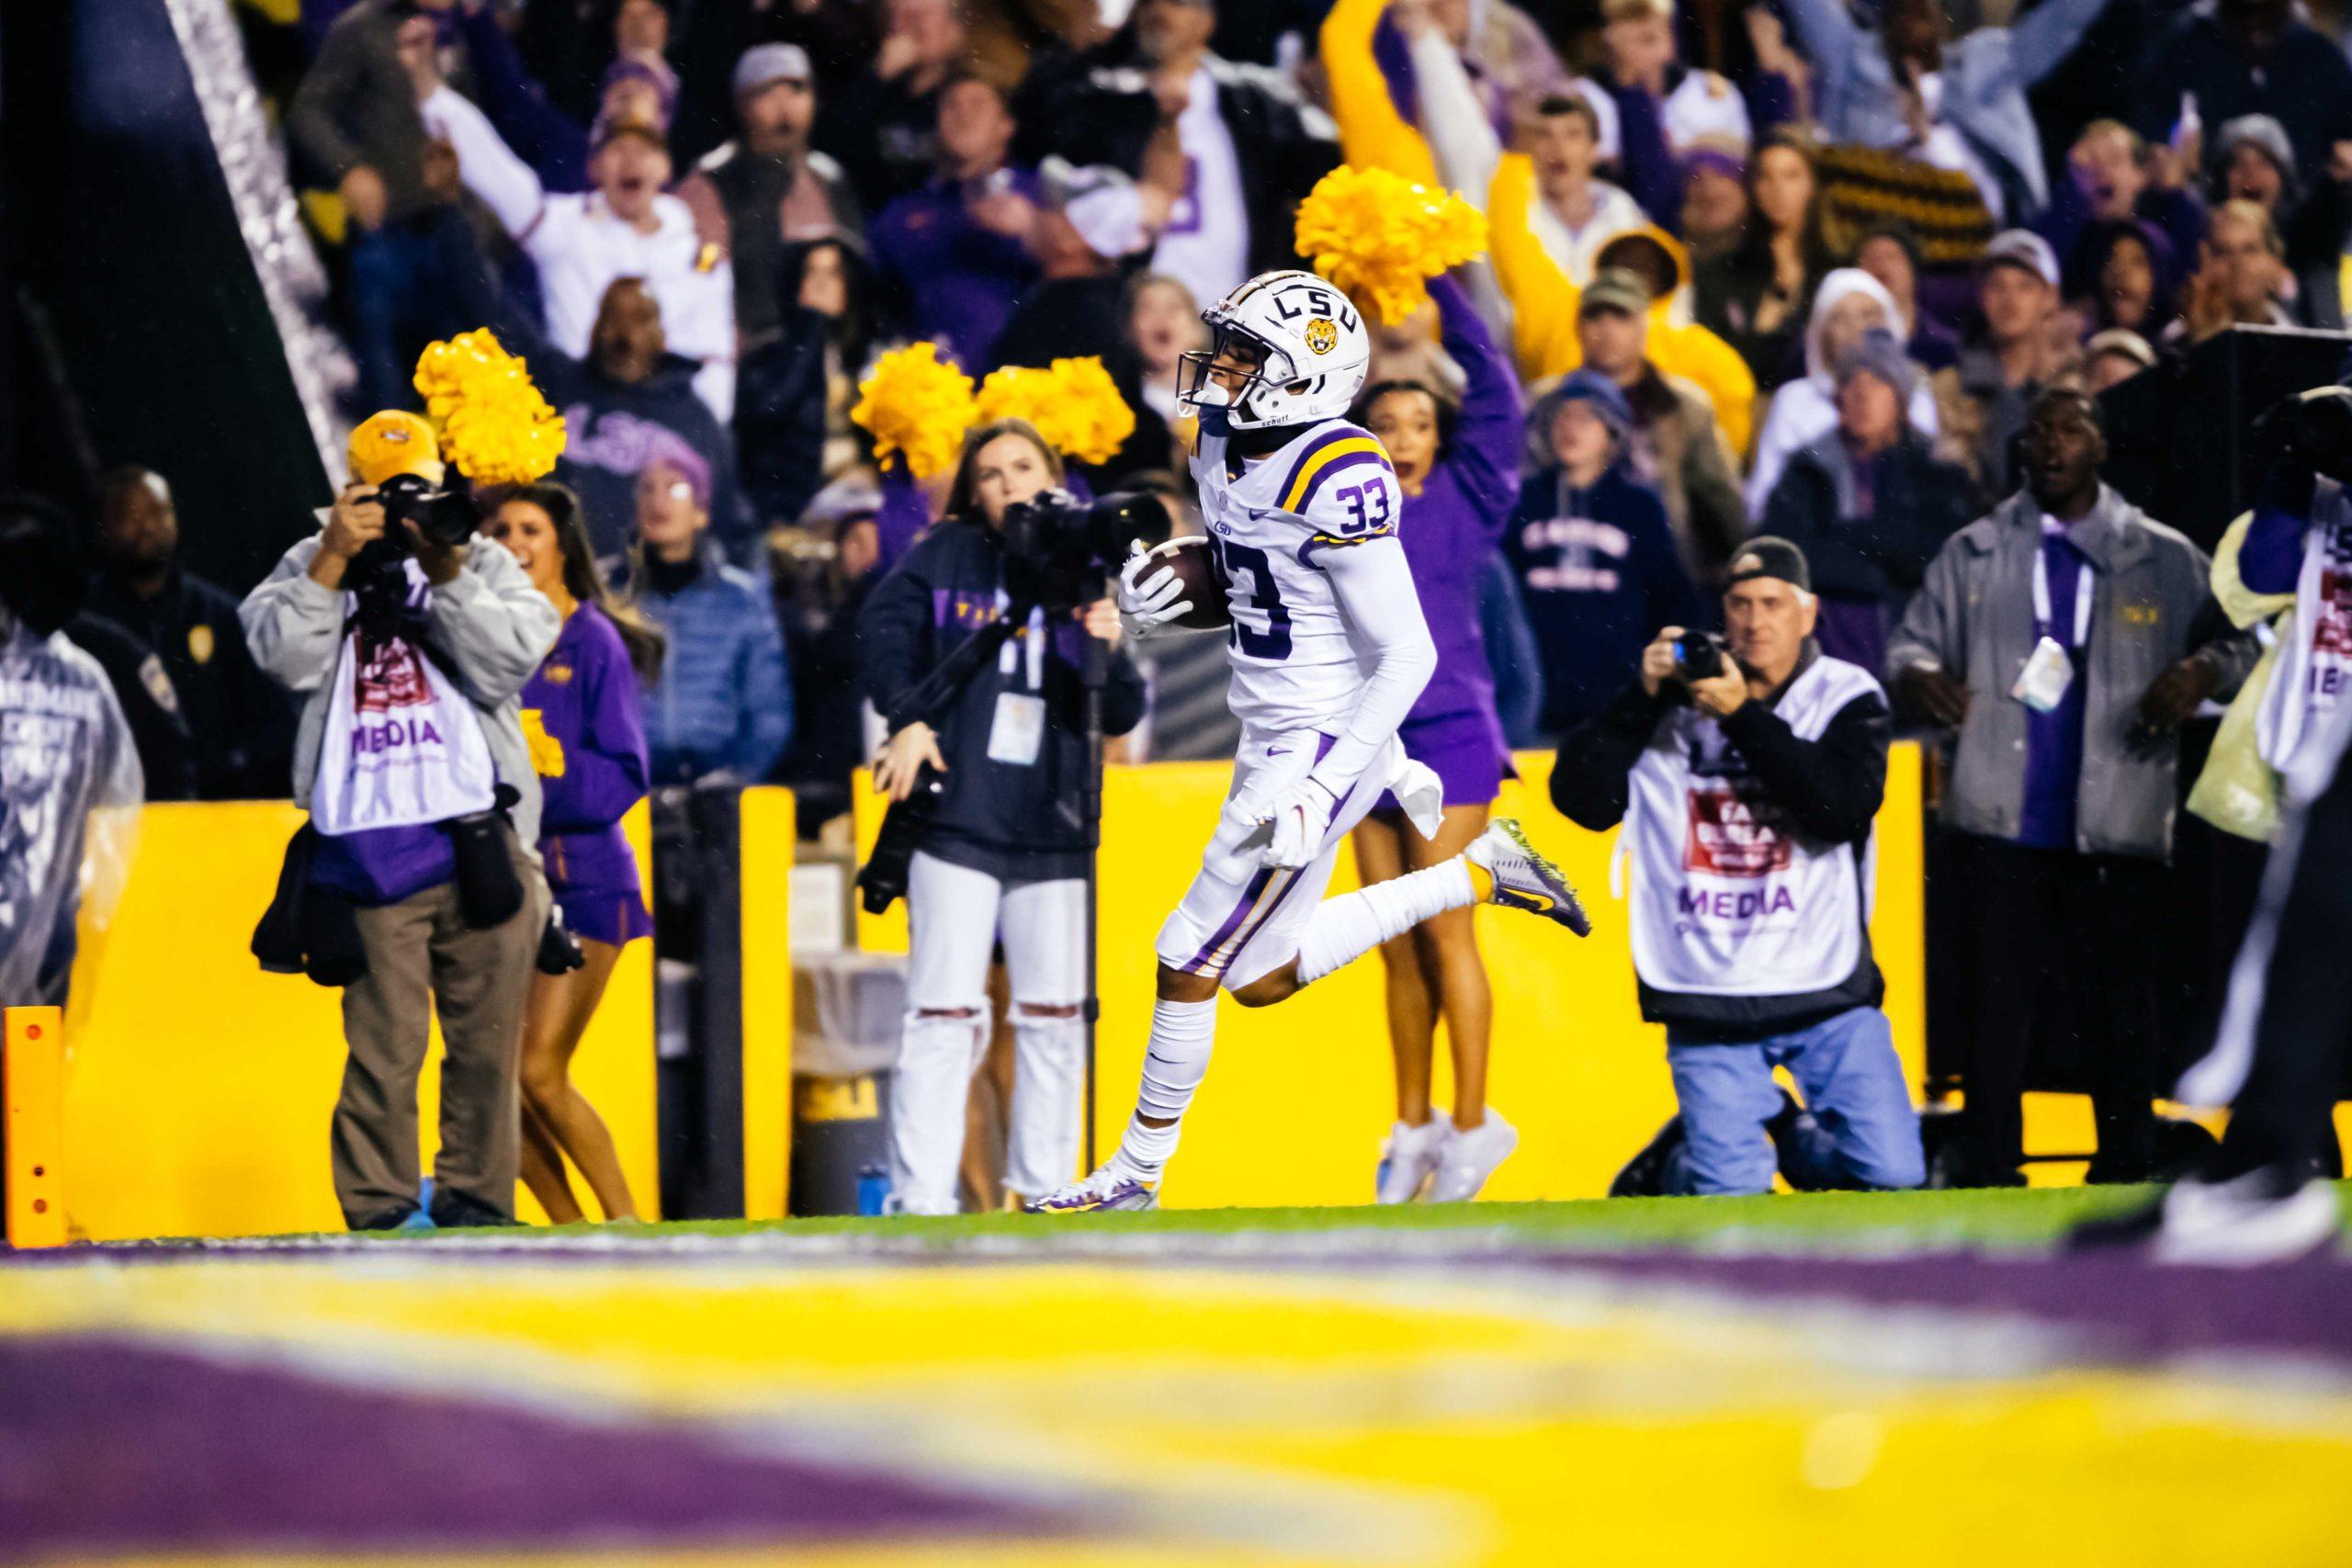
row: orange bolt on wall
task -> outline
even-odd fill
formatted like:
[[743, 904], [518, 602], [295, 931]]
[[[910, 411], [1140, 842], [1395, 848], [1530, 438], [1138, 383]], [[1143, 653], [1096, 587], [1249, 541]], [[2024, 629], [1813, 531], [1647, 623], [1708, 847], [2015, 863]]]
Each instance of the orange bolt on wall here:
[[4, 1074], [0, 1074], [0, 1100], [5, 1106], [6, 1237], [10, 1246], [20, 1248], [58, 1247], [67, 1240], [61, 1171], [63, 1137], [63, 1032], [62, 1010], [54, 1008], [11, 1008], [6, 1013]]

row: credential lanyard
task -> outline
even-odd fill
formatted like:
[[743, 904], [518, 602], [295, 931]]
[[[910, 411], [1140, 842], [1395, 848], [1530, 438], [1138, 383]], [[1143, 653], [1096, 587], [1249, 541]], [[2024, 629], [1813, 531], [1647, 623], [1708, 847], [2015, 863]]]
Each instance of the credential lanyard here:
[[[2071, 646], [2076, 649], [2086, 648], [2088, 642], [2094, 590], [2094, 567], [2086, 559], [2077, 570], [2073, 639]], [[2052, 627], [2052, 619], [2046, 548], [2037, 547], [2032, 583], [2033, 603], [2038, 630], [2047, 636]]]

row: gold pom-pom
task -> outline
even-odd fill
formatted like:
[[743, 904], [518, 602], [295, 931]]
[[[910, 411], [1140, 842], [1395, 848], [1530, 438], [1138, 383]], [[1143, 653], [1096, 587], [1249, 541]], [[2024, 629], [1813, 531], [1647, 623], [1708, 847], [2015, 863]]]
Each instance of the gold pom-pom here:
[[1481, 255], [1487, 246], [1486, 217], [1453, 193], [1415, 184], [1386, 169], [1342, 166], [1324, 176], [1297, 208], [1295, 248], [1319, 273], [1388, 325], [1401, 321], [1426, 301], [1426, 279]]
[[928, 479], [954, 465], [965, 434], [977, 416], [974, 383], [963, 370], [938, 358], [936, 345], [927, 341], [882, 355], [859, 387], [861, 397], [851, 412], [852, 421], [874, 435], [877, 462], [901, 453], [915, 479]]
[[413, 385], [426, 400], [428, 416], [437, 430], [442, 457], [477, 484], [530, 483], [552, 471], [566, 445], [566, 426], [532, 382], [524, 361], [507, 352], [489, 330], [479, 329], [428, 345], [418, 360]]
[[1118, 452], [1136, 430], [1136, 419], [1098, 355], [1056, 359], [1048, 368], [1005, 367], [990, 374], [979, 389], [977, 415], [981, 422], [1020, 417], [1035, 426], [1046, 442], [1067, 458], [1087, 464], [1103, 464]]

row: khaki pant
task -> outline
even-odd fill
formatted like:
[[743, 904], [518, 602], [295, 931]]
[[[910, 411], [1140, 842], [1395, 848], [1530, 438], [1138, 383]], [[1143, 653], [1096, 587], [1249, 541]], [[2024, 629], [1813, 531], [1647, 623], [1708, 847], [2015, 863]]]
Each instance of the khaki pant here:
[[501, 926], [475, 931], [464, 924], [455, 883], [434, 887], [396, 904], [356, 911], [370, 972], [344, 991], [343, 1010], [348, 1055], [333, 1124], [331, 1159], [337, 1197], [348, 1224], [416, 1203], [420, 1185], [417, 1083], [428, 1048], [430, 1010], [437, 1007], [445, 1045], [440, 1100], [441, 1146], [434, 1166], [436, 1192], [462, 1193], [512, 1215], [519, 1143], [517, 1066], [521, 1022], [551, 897], [539, 869], [518, 852], [514, 856], [526, 893], [523, 908]]

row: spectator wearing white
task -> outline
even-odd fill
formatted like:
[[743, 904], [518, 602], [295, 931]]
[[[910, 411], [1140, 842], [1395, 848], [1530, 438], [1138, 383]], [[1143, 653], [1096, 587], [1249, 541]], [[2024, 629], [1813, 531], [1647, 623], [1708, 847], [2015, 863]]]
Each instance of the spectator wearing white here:
[[[1805, 376], [1782, 385], [1774, 394], [1758, 441], [1745, 494], [1750, 517], [1760, 518], [1772, 491], [1794, 454], [1832, 431], [1838, 423], [1835, 367], [1869, 331], [1903, 334], [1902, 312], [1894, 298], [1876, 278], [1856, 267], [1842, 267], [1826, 274], [1815, 293], [1805, 335]], [[1941, 428], [1932, 392], [1922, 376], [1913, 389], [1906, 412], [1912, 428], [1933, 440]]]
[[736, 315], [745, 340], [757, 342], [779, 328], [787, 305], [783, 281], [786, 247], [864, 231], [863, 217], [847, 178], [834, 160], [810, 149], [809, 140], [819, 106], [808, 52], [794, 44], [769, 43], [745, 51], [730, 78], [740, 134], [700, 159], [676, 193], [692, 209], [701, 237], [718, 244], [734, 266]]
[[[1606, 708], [1563, 740], [1550, 784], [1555, 805], [1581, 826], [1599, 832], [1622, 822], [1634, 872], [1628, 918], [1643, 1017], [1664, 1025], [1679, 1114], [1619, 1175], [1611, 1195], [1765, 1193], [1777, 1169], [1800, 1190], [1906, 1188], [1925, 1177], [1918, 1125], [1893, 1043], [1867, 929], [1874, 816], [1883, 795], [1892, 716], [1883, 692], [1864, 670], [1822, 654], [1813, 638], [1816, 610], [1804, 555], [1784, 539], [1751, 539], [1731, 563], [1723, 642], [1702, 653], [1680, 627], [1666, 626], [1644, 654], [1638, 677]], [[1785, 1066], [1804, 1097], [1802, 1106], [1774, 1085], [1773, 1069]]]
[[548, 341], [574, 360], [587, 358], [605, 293], [618, 277], [639, 277], [658, 303], [669, 351], [698, 362], [695, 389], [723, 424], [732, 417], [736, 337], [732, 270], [722, 249], [700, 238], [687, 204], [664, 192], [673, 170], [666, 141], [660, 130], [639, 121], [608, 121], [596, 128], [590, 167], [594, 188], [579, 194], [548, 193], [529, 166], [511, 151], [472, 103], [442, 87], [421, 106], [427, 124], [457, 151], [463, 182], [490, 209], [538, 268]]

